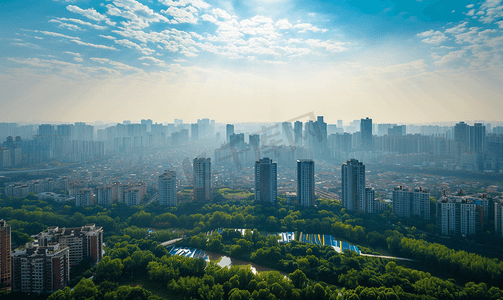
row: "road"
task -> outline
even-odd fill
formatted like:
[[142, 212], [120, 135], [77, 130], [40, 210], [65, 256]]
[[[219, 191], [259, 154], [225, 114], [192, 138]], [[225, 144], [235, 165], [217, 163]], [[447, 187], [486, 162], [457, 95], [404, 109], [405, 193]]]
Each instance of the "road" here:
[[174, 239], [161, 243], [160, 244], [160, 245], [166, 247], [172, 245], [181, 240], [183, 240], [183, 238], [176, 238], [178, 239]]

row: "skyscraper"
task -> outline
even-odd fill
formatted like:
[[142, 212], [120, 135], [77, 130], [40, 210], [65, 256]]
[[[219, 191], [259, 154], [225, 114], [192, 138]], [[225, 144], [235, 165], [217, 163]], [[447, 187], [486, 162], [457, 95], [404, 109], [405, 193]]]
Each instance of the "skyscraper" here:
[[367, 118], [365, 119], [361, 119], [360, 127], [361, 137], [361, 145], [362, 149], [367, 151], [371, 151], [373, 147], [372, 124], [372, 119]]
[[463, 153], [468, 149], [469, 145], [469, 140], [470, 126], [467, 124], [463, 122], [458, 122], [454, 127], [454, 138], [455, 142], [459, 143], [460, 148], [462, 153]]
[[277, 200], [277, 163], [273, 163], [272, 160], [266, 157], [255, 162], [255, 202], [268, 203], [275, 204]]
[[234, 135], [234, 125], [230, 124], [227, 124], [226, 127], [226, 142], [229, 143], [230, 141], [230, 137], [233, 133]]
[[292, 127], [292, 124], [289, 122], [282, 122], [282, 135], [283, 143], [286, 145], [293, 145], [295, 141], [294, 139], [294, 135]]
[[298, 146], [302, 146], [303, 130], [303, 125], [301, 121], [296, 121], [294, 124], [294, 137], [295, 145]]
[[482, 125], [482, 123], [475, 123], [474, 126], [470, 126], [469, 133], [470, 131], [469, 140], [469, 146], [470, 152], [476, 153], [480, 153], [485, 151], [486, 135], [486, 130], [485, 126]]
[[166, 171], [161, 175], [160, 174], [158, 184], [159, 188], [159, 205], [166, 206], [176, 206], [177, 204], [176, 178], [176, 171]]
[[198, 129], [199, 125], [197, 124], [191, 124], [191, 140], [193, 141], [197, 141], [199, 138], [199, 127]]
[[365, 182], [365, 167], [362, 163], [355, 159], [351, 159], [342, 165], [341, 172], [342, 170], [342, 204], [345, 209], [352, 211], [361, 211], [366, 212]]
[[13, 275], [12, 286], [12, 290], [21, 292], [34, 294], [51, 293], [63, 288], [67, 285], [70, 280], [70, 247], [74, 248], [77, 245], [63, 245], [60, 243], [53, 243], [43, 246], [28, 244], [26, 248], [13, 252], [12, 257]]
[[410, 218], [411, 216], [416, 215], [426, 220], [430, 220], [430, 194], [426, 191], [421, 188], [416, 188], [413, 190], [405, 189], [401, 186], [394, 188], [392, 196], [393, 204], [393, 213], [398, 217], [406, 218]]
[[7, 225], [6, 221], [2, 219], [0, 222], [0, 289], [10, 288], [11, 284], [11, 278], [12, 280], [11, 273], [11, 226]]
[[195, 201], [211, 201], [211, 162], [210, 158], [193, 158], [193, 177], [194, 183], [193, 196]]
[[315, 199], [315, 191], [314, 168], [314, 161], [309, 159], [302, 159], [297, 161], [297, 197], [299, 204], [305, 207], [309, 207], [314, 205]]

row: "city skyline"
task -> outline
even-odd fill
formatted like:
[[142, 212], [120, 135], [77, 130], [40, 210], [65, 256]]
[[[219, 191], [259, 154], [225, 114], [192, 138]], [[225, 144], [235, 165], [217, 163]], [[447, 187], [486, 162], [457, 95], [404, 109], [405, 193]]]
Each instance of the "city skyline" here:
[[281, 121], [312, 111], [322, 114], [328, 119], [349, 121], [369, 115], [377, 123], [389, 122], [415, 123], [469, 120], [498, 120], [503, 112], [501, 81], [503, 77], [501, 58], [503, 42], [503, 6], [497, 1], [442, 3], [427, 0], [404, 3], [398, 1], [349, 3], [310, 1], [253, 1], [244, 4], [199, 0], [139, 2], [134, 0], [93, 1], [3, 2], [0, 37], [4, 50], [0, 56], [0, 89], [4, 92], [0, 102], [0, 119], [5, 122], [24, 121], [68, 122], [73, 120], [115, 122], [130, 119], [150, 118], [159, 120], [211, 118], [230, 123]]

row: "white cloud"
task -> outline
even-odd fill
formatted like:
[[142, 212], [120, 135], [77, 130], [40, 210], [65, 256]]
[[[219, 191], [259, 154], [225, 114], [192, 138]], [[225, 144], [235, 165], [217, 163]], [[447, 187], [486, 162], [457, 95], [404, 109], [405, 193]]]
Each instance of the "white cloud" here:
[[77, 25], [73, 24], [65, 23], [59, 20], [52, 19], [47, 22], [53, 23], [57, 23], [59, 24], [58, 27], [61, 28], [65, 28], [74, 31], [80, 31], [84, 30]]
[[118, 50], [115, 47], [111, 46], [102, 45], [98, 44], [95, 44], [83, 42], [79, 40], [73, 40], [71, 41], [81, 45], [97, 48], [103, 49], [114, 50]]
[[148, 56], [142, 56], [144, 57], [140, 57], [139, 60], [149, 60], [156, 64], [156, 65], [163, 66], [167, 66], [163, 60], [158, 59], [154, 57]]
[[312, 47], [315, 47], [322, 48], [329, 52], [342, 52], [348, 50], [348, 49], [344, 47], [344, 43], [332, 41], [323, 41], [319, 39], [309, 39], [305, 41], [305, 43]]
[[149, 55], [155, 52], [155, 51], [146, 47], [142, 47], [139, 45], [126, 39], [121, 39], [123, 40], [114, 40], [114, 42], [121, 45], [129, 48], [138, 50], [139, 51], [145, 55]]
[[284, 19], [277, 21], [275, 24], [278, 28], [284, 30], [289, 29], [293, 27], [293, 25], [289, 23], [290, 22], [286, 19]]
[[134, 0], [113, 0], [114, 5], [110, 4], [106, 5], [108, 10], [107, 12], [109, 15], [118, 16], [126, 19], [130, 21], [124, 22], [120, 22], [123, 26], [135, 29], [142, 29], [146, 27], [150, 26], [151, 23], [162, 22], [171, 23], [167, 18], [160, 14], [155, 12], [149, 7], [145, 5]]
[[202, 18], [205, 22], [206, 21], [213, 23], [217, 23], [218, 22], [217, 18], [214, 17], [214, 16], [206, 14], [205, 14], [201, 16], [201, 20]]
[[65, 62], [56, 60], [47, 60], [36, 58], [25, 58], [21, 59], [17, 58], [7, 58], [10, 60], [18, 63], [27, 64], [38, 67], [52, 68], [67, 67], [79, 67], [83, 65]]
[[61, 37], [71, 39], [77, 40], [80, 38], [76, 37], [69, 36], [62, 34], [53, 32], [45, 31], [40, 31], [34, 30], [34, 32], [38, 32], [43, 34], [45, 35], [57, 37]]
[[198, 10], [191, 6], [181, 8], [175, 7], [170, 7], [166, 10], [161, 10], [162, 13], [172, 16], [177, 23], [187, 23], [196, 24], [197, 22]]
[[456, 50], [458, 51], [453, 51], [442, 57], [438, 60], [433, 63], [436, 65], [442, 67], [446, 67], [457, 68], [459, 67], [467, 61], [467, 54], [465, 50]]
[[25, 47], [30, 47], [39, 49], [40, 47], [38, 45], [26, 42], [17, 42], [15, 43], [11, 43], [11, 45], [13, 45]]
[[74, 57], [74, 60], [78, 62], [83, 62], [83, 59], [80, 57]]
[[212, 9], [212, 14], [219, 18], [221, 18], [225, 20], [229, 20], [233, 18], [230, 14], [226, 12], [226, 11], [219, 8], [214, 8], [216, 9]]
[[88, 18], [89, 19], [96, 21], [102, 21], [106, 20], [106, 16], [103, 15], [99, 13], [93, 8], [85, 9], [81, 9], [80, 7], [72, 5], [68, 5], [66, 8], [70, 11], [84, 16]]
[[107, 28], [106, 26], [102, 26], [90, 23], [91, 22], [86, 22], [79, 19], [69, 18], [57, 18], [58, 20], [65, 21], [69, 21], [82, 25], [88, 26], [98, 30], [103, 30]]
[[325, 29], [321, 29], [311, 24], [307, 23], [300, 23], [302, 24], [297, 24], [292, 27], [295, 28], [300, 29], [299, 32], [302, 33], [309, 31], [316, 32], [325, 32], [329, 30]]
[[447, 40], [448, 40], [448, 37], [443, 34], [443, 33], [439, 31], [438, 31], [431, 30], [420, 33], [417, 34], [418, 37], [422, 37], [424, 38], [422, 42], [435, 45], [438, 45]]
[[102, 64], [108, 64], [113, 66], [117, 69], [131, 71], [143, 72], [144, 71], [140, 69], [135, 67], [130, 66], [120, 62], [114, 61], [104, 58], [98, 58], [94, 57], [89, 59], [93, 61]]
[[63, 52], [65, 53], [76, 56], [76, 57], [80, 57], [82, 55], [79, 53], [71, 52], [67, 51]]
[[466, 26], [468, 23], [469, 22], [464, 22], [460, 24], [455, 26], [456, 27], [452, 27], [445, 30], [445, 33], [454, 34], [458, 34], [463, 32], [466, 31]]
[[116, 38], [112, 36], [104, 35], [98, 35], [101, 37], [111, 40], [115, 40]]
[[201, 0], [181, 0], [177, 1], [167, 0], [161, 0], [158, 2], [160, 2], [167, 6], [185, 6], [190, 5], [200, 9], [206, 9], [210, 7], [211, 5]]

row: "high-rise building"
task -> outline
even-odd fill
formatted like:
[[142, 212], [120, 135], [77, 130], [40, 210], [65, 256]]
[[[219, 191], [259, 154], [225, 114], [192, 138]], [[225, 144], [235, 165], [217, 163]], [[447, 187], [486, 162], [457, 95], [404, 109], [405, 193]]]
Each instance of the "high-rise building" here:
[[366, 187], [365, 190], [365, 195], [366, 209], [366, 213], [374, 213], [374, 211], [379, 211], [377, 208], [377, 210], [373, 208], [376, 206], [375, 196], [375, 192], [374, 188], [368, 187]]
[[494, 205], [494, 216], [495, 234], [499, 237], [503, 237], [503, 203], [499, 202], [495, 202]]
[[292, 123], [290, 122], [282, 122], [282, 135], [283, 143], [286, 145], [293, 145], [295, 142], [294, 137], [294, 133], [292, 127]]
[[211, 158], [193, 158], [193, 182], [194, 180], [193, 196], [195, 201], [210, 201], [212, 193], [211, 180]]
[[233, 133], [234, 135], [234, 125], [232, 124], [227, 124], [226, 127], [226, 142], [229, 143], [230, 143], [230, 137]]
[[253, 134], [249, 135], [249, 145], [254, 149], [258, 149], [260, 146], [260, 135], [256, 134]]
[[241, 134], [231, 134], [229, 138], [229, 143], [230, 147], [235, 147], [239, 149], [243, 149], [245, 147], [244, 140], [244, 133], [239, 133]]
[[10, 288], [11, 284], [11, 278], [12, 280], [11, 273], [11, 226], [7, 224], [5, 220], [1, 219], [0, 222], [0, 289], [6, 289]]
[[75, 195], [75, 202], [76, 206], [88, 206], [93, 204], [93, 190], [89, 188], [83, 188], [85, 189], [80, 189]]
[[143, 198], [144, 193], [142, 193], [141, 188], [136, 186], [134, 186], [129, 188], [124, 191], [124, 201], [127, 206], [135, 206], [140, 205], [141, 202]]
[[365, 167], [362, 162], [355, 159], [351, 159], [342, 165], [341, 172], [342, 170], [342, 204], [345, 209], [352, 211], [359, 211], [366, 212], [367, 204], [366, 206], [365, 187]]
[[422, 218], [426, 220], [430, 220], [430, 194], [426, 191], [421, 188], [417, 188], [412, 191], [408, 189], [405, 189], [401, 186], [394, 188], [392, 195], [393, 205], [393, 213], [398, 217], [405, 218], [409, 218], [414, 215], [420, 216]]
[[161, 175], [160, 174], [158, 184], [159, 188], [159, 205], [166, 206], [176, 206], [177, 204], [176, 178], [176, 171], [166, 171]]
[[450, 197], [442, 197], [437, 202], [437, 224], [439, 224], [440, 232], [443, 235], [473, 235], [481, 229], [483, 222], [480, 217], [483, 212], [483, 208], [470, 199], [465, 197], [459, 197], [454, 196]]
[[315, 201], [315, 191], [314, 168], [314, 161], [309, 159], [302, 159], [297, 161], [297, 197], [299, 204], [305, 207], [309, 207], [314, 205]]
[[475, 123], [474, 126], [470, 126], [469, 137], [469, 146], [470, 152], [476, 153], [480, 153], [485, 152], [486, 136], [486, 127], [481, 124], [483, 123]]
[[469, 146], [470, 126], [464, 122], [458, 122], [454, 127], [454, 139], [459, 145], [461, 152], [463, 153], [467, 150]]
[[66, 247], [70, 247], [69, 254], [70, 266], [78, 265], [85, 257], [90, 257], [93, 264], [97, 264], [103, 257], [103, 227], [96, 227], [95, 224], [86, 224], [86, 226], [70, 228], [61, 228], [54, 226], [49, 227], [46, 231], [39, 233], [36, 237], [39, 246], [46, 247], [58, 242], [61, 248]]
[[266, 157], [255, 162], [255, 202], [265, 203], [276, 204], [277, 198], [277, 163], [273, 163], [271, 159]]
[[193, 141], [197, 141], [199, 138], [199, 130], [198, 126], [200, 126], [197, 124], [191, 124], [191, 140]]
[[103, 186], [98, 188], [97, 191], [97, 204], [103, 206], [111, 206], [114, 201], [113, 198], [113, 190], [111, 185], [106, 185], [108, 186]]
[[367, 118], [365, 119], [361, 119], [360, 127], [361, 137], [361, 148], [367, 151], [371, 151], [373, 148], [373, 139], [372, 128], [373, 130], [372, 123], [372, 119]]
[[67, 285], [70, 279], [70, 266], [69, 262], [70, 250], [70, 246], [57, 243], [51, 243], [45, 246], [40, 246], [29, 243], [26, 248], [12, 253], [12, 290], [21, 292], [34, 294], [51, 293], [63, 288]]
[[152, 132], [152, 127], [153, 121], [150, 119], [142, 119], [141, 122], [141, 124], [146, 126], [146, 132], [148, 133]]
[[296, 121], [294, 124], [294, 137], [295, 145], [298, 146], [302, 146], [303, 132], [303, 125], [301, 121]]

